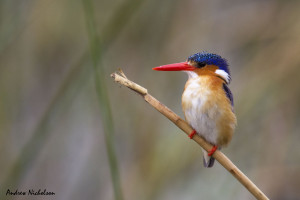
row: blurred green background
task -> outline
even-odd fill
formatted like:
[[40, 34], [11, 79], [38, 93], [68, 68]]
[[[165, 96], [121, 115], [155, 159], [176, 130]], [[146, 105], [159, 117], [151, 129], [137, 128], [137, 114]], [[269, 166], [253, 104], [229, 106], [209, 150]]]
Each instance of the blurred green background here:
[[211, 169], [205, 169], [202, 165], [202, 154], [200, 148], [168, 120], [131, 91], [113, 82], [109, 75], [121, 67], [128, 78], [147, 88], [151, 94], [181, 116], [181, 95], [188, 75], [177, 72], [155, 72], [151, 68], [159, 65], [184, 61], [191, 54], [202, 51], [214, 52], [226, 58], [230, 64], [232, 75], [231, 89], [235, 98], [235, 110], [238, 120], [238, 126], [232, 143], [222, 151], [272, 199], [279, 200], [300, 199], [300, 55], [300, 1], [250, 1], [222, 0], [204, 1], [188, 0], [184, 1], [132, 0], [100, 1], [84, 0], [80, 1], [62, 0], [1, 0], [0, 6], [0, 194], [3, 199], [29, 199], [22, 196], [5, 196], [7, 189], [15, 190], [42, 189], [55, 192], [55, 196], [38, 196], [33, 199], [70, 199], [74, 200], [89, 199], [163, 200], [172, 199], [255, 199], [218, 163]]

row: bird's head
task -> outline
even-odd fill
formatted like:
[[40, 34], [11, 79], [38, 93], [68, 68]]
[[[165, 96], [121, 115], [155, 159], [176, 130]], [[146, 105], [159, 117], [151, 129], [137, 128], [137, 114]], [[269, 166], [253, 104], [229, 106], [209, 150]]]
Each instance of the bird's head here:
[[177, 63], [165, 65], [153, 68], [153, 70], [162, 71], [185, 71], [190, 75], [188, 76], [193, 77], [201, 75], [206, 75], [208, 74], [218, 76], [223, 79], [226, 83], [229, 83], [231, 79], [228, 65], [227, 60], [216, 54], [204, 52], [200, 52], [192, 55], [188, 58], [186, 62]]

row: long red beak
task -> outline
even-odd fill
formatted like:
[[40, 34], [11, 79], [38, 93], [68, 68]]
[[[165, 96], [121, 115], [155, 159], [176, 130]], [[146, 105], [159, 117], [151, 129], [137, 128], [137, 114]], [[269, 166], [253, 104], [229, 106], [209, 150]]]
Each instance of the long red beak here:
[[180, 62], [182, 63], [177, 63], [165, 65], [153, 68], [152, 68], [153, 70], [162, 71], [192, 71], [196, 68], [188, 64], [188, 62]]

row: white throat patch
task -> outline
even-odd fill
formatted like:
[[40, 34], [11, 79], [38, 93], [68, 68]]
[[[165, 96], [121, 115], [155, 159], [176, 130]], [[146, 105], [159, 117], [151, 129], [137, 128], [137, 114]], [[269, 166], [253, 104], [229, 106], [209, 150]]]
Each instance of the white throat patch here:
[[198, 77], [197, 73], [196, 73], [192, 71], [184, 71], [188, 74], [189, 78], [194, 78]]
[[230, 81], [230, 77], [228, 73], [223, 70], [219, 69], [218, 69], [214, 72], [219, 75], [223, 78], [224, 78], [224, 79], [228, 84]]

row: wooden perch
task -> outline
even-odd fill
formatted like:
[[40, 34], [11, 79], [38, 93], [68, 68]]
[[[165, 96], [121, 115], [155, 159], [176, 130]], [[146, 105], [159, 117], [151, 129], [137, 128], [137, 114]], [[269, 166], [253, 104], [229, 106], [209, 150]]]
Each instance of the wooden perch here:
[[[129, 80], [119, 68], [119, 73], [114, 73], [110, 76], [117, 82], [122, 85], [124, 85], [129, 88], [141, 95], [144, 99], [147, 102], [151, 105], [157, 110], [164, 115], [182, 130], [188, 135], [194, 130], [187, 122], [182, 119], [172, 111], [149, 94], [146, 89], [139, 85]], [[232, 163], [221, 151], [217, 150], [212, 156], [226, 169], [243, 185], [247, 188], [248, 191], [254, 195], [256, 199], [263, 200], [267, 200], [268, 198], [251, 180]], [[205, 141], [203, 138], [196, 134], [192, 139], [208, 152], [212, 147], [212, 145]]]

